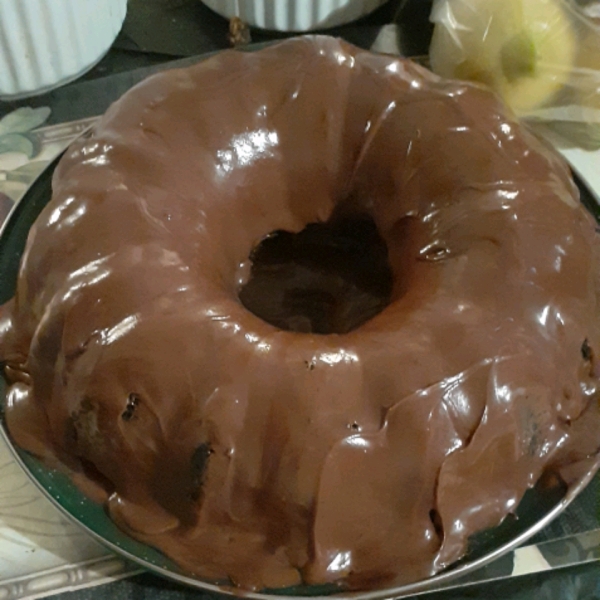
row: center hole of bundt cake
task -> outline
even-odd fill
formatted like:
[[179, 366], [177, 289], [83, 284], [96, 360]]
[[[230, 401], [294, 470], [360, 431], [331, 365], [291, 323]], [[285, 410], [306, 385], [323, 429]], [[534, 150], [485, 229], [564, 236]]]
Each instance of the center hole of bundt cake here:
[[249, 256], [252, 264], [250, 277], [240, 291], [238, 296], [245, 307], [263, 320], [283, 330], [318, 334], [345, 333], [357, 328], [380, 312], [389, 304], [393, 283], [386, 245], [371, 217], [356, 216], [332, 219], [328, 222], [311, 224], [297, 234], [284, 231], [275, 231], [265, 237]]

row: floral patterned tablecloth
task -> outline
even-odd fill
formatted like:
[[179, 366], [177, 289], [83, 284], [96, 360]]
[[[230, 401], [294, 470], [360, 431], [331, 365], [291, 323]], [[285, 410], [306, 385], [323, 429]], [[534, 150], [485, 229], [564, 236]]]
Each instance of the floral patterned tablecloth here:
[[95, 117], [60, 125], [45, 127], [43, 125], [50, 115], [50, 109], [45, 107], [40, 108], [21, 108], [0, 119], [0, 221], [4, 219], [14, 202], [20, 200], [30, 185], [42, 171], [70, 142], [93, 124]]

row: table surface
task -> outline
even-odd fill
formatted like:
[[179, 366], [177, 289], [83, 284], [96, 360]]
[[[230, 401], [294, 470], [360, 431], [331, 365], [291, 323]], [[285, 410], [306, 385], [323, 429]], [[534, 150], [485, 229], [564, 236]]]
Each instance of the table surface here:
[[[33, 99], [0, 104], [0, 118], [20, 107], [48, 107], [52, 110], [44, 122], [45, 126], [88, 119], [104, 112], [109, 104], [135, 83], [154, 71], [173, 61], [189, 62], [190, 57], [227, 48], [228, 23], [196, 0], [129, 0], [128, 13], [122, 32], [105, 58], [90, 72], [74, 83]], [[570, 600], [575, 599], [600, 599], [600, 562], [591, 562], [582, 565], [473, 586], [459, 590], [433, 593], [418, 597], [428, 600], [475, 598], [517, 600], [533, 598]], [[420, 55], [427, 52], [429, 0], [392, 0], [372, 15], [358, 22], [329, 32], [365, 48], [371, 47], [384, 25], [396, 21], [401, 32], [396, 40], [403, 54]], [[72, 600], [102, 600], [106, 598], [146, 600], [176, 600], [201, 597], [208, 599], [209, 595], [186, 589], [148, 574], [142, 574], [96, 587], [58, 594], [57, 598]], [[598, 484], [597, 480], [583, 500], [571, 531], [556, 524], [533, 541], [543, 542], [559, 535], [598, 527]], [[88, 123], [84, 121], [63, 129], [57, 127], [44, 129], [37, 135], [45, 140], [47, 156], [42, 156], [40, 160], [46, 160], [79, 129]], [[600, 177], [597, 172], [598, 156], [572, 149], [564, 154], [576, 164], [584, 176], [600, 194]], [[11, 597], [38, 597], [46, 595], [43, 586], [30, 590], [2, 588], [3, 576], [0, 557], [0, 600]], [[284, 36], [252, 30], [252, 42], [267, 42]], [[18, 178], [11, 182], [13, 194], [17, 196], [26, 189], [27, 178]], [[1, 476], [7, 481], [14, 476], [14, 483], [4, 485], [20, 485], [19, 474], [5, 472]], [[0, 501], [0, 525], [2, 525], [2, 506]], [[87, 548], [88, 554], [94, 556], [94, 549]], [[15, 170], [27, 168], [24, 164]]]

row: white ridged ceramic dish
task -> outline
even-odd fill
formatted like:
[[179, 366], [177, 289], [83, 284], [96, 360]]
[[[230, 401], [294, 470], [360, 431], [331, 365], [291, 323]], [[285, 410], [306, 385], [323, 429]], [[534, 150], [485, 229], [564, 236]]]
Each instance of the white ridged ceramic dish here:
[[345, 24], [358, 19], [368, 14], [384, 4], [388, 0], [202, 0], [202, 2], [214, 11], [227, 18], [238, 17], [251, 26], [269, 30], [302, 32], [333, 27]]
[[126, 14], [127, 0], [0, 0], [0, 100], [12, 100], [42, 93], [77, 78], [95, 65], [106, 53], [120, 31]]

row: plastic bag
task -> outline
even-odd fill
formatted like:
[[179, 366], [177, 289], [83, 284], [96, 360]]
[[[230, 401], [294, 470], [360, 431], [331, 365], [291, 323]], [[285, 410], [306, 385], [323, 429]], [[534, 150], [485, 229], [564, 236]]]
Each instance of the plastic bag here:
[[526, 120], [547, 137], [591, 150], [600, 149], [600, 1], [570, 0], [434, 0], [431, 15], [434, 31], [430, 47], [431, 70], [443, 76], [477, 81], [491, 86], [520, 117]]

